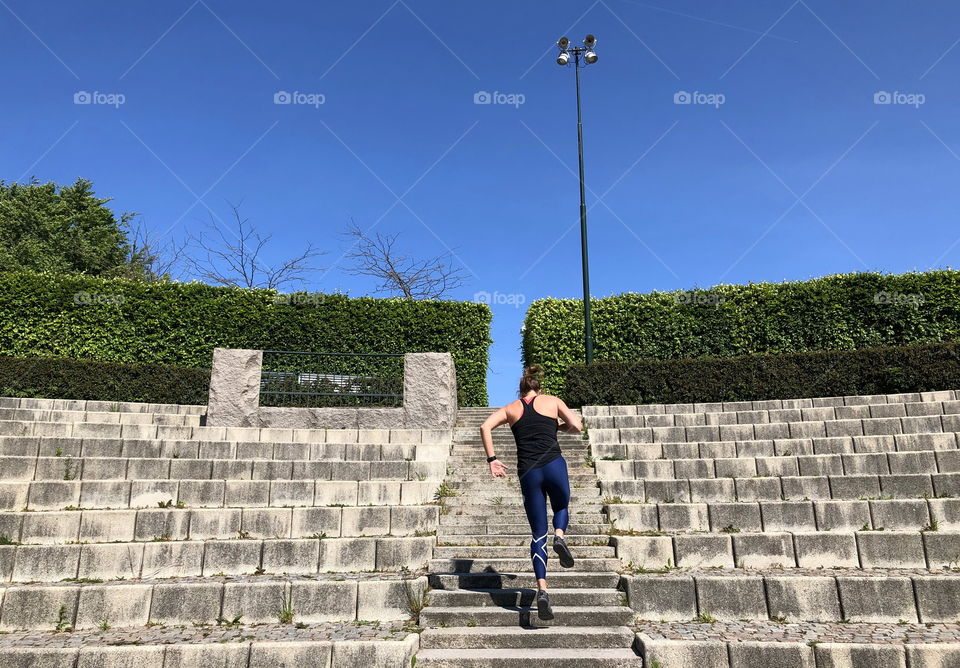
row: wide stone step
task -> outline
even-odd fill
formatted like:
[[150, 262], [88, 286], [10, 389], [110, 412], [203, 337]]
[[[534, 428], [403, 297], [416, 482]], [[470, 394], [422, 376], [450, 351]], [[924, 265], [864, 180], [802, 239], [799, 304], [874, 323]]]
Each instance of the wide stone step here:
[[[434, 591], [430, 593], [429, 605], [433, 607], [527, 607], [536, 605], [537, 588], [501, 589], [466, 589], [447, 591]], [[626, 597], [622, 592], [612, 588], [599, 589], [583, 588], [566, 589], [550, 587], [550, 603], [555, 606], [622, 606]]]
[[546, 627], [535, 631], [519, 628], [486, 628], [478, 627], [456, 628], [437, 628], [425, 629], [420, 636], [420, 651], [431, 649], [540, 649], [615, 648], [619, 647], [628, 648], [634, 644], [635, 634], [628, 626], [610, 627], [596, 626], [574, 627]]
[[[465, 506], [447, 514], [440, 514], [440, 525], [472, 524], [494, 522], [501, 522], [505, 524], [527, 524], [526, 515], [522, 512], [506, 511], [498, 515], [493, 508], [479, 507], [475, 506], [471, 507]], [[570, 522], [574, 524], [606, 524], [608, 520], [605, 514], [598, 512], [578, 512], [575, 507], [570, 515]], [[552, 512], [548, 509], [548, 519], [553, 517]], [[598, 509], [600, 506], [592, 506]]]
[[0, 406], [7, 408], [17, 408], [37, 410], [57, 410], [107, 412], [165, 413], [201, 415], [206, 415], [207, 405], [142, 403], [138, 402], [118, 402], [91, 400], [4, 397], [0, 397]]
[[789, 571], [775, 569], [740, 572], [703, 569], [676, 573], [652, 573], [623, 576], [629, 603], [640, 619], [661, 620], [691, 620], [698, 616], [702, 620], [776, 620], [790, 622], [837, 622], [848, 620], [852, 622], [923, 623], [955, 622], [960, 615], [960, 579], [950, 571], [933, 572], [919, 569], [848, 569]]
[[0, 407], [0, 419], [7, 420], [75, 423], [82, 422], [112, 424], [144, 424], [186, 426], [201, 426], [201, 415], [195, 414], [132, 412], [86, 411], [15, 408], [8, 408]]
[[[503, 535], [475, 534], [451, 535], [444, 531], [438, 534], [438, 546], [468, 546], [472, 545], [481, 546], [525, 546], [529, 547], [530, 535]], [[609, 544], [610, 536], [602, 534], [584, 535], [573, 534], [566, 536], [567, 545], [594, 546], [605, 546]]]
[[[514, 589], [519, 588], [534, 589], [538, 586], [534, 575], [532, 571], [513, 573], [493, 573], [489, 572], [471, 573], [431, 573], [427, 576], [429, 585], [435, 590], [486, 589]], [[549, 581], [552, 587], [567, 589], [583, 588], [592, 589], [610, 589], [618, 587], [621, 577], [618, 573], [601, 571], [587, 572], [581, 570], [567, 571], [561, 569], [549, 573]]]
[[[529, 540], [530, 528], [526, 520], [509, 524], [502, 524], [498, 522], [488, 523], [481, 518], [477, 518], [478, 523], [448, 524], [442, 521], [437, 531], [438, 539], [454, 540], [463, 534], [486, 534], [496, 536], [525, 536]], [[578, 534], [585, 535], [602, 534], [610, 530], [610, 525], [605, 523], [583, 524], [574, 522], [569, 525], [566, 534], [569, 539]]]
[[[445, 481], [456, 489], [486, 489], [492, 486], [501, 486], [519, 490], [519, 480], [511, 478], [510, 480], [492, 477], [488, 470], [480, 474], [470, 475], [455, 474], [446, 476]], [[595, 487], [598, 483], [596, 474], [592, 471], [580, 473], [568, 473], [568, 480], [573, 488], [578, 484], [582, 487]]]
[[[483, 558], [449, 559], [431, 559], [429, 563], [429, 570], [433, 573], [474, 573], [491, 572], [503, 574], [533, 572], [529, 556], [525, 558], [503, 559], [492, 558], [488, 559]], [[577, 570], [589, 572], [604, 571], [615, 571], [622, 567], [620, 560], [615, 558], [586, 558], [577, 560], [576, 566]], [[553, 560], [555, 570], [559, 570], [559, 561]]]
[[[438, 668], [524, 668], [544, 662], [544, 649], [431, 649], [421, 650], [417, 655], [417, 665]], [[631, 649], [593, 649], [564, 649], [549, 653], [549, 665], [553, 668], [601, 668], [638, 667], [643, 665], [643, 659]]]
[[[434, 558], [468, 559], [477, 558], [529, 558], [530, 550], [529, 543], [526, 547], [518, 546], [469, 546], [435, 547], [434, 552]], [[608, 557], [612, 558], [616, 556], [614, 548], [607, 546], [578, 546], [570, 544], [570, 550], [575, 559]], [[556, 558], [556, 554], [552, 552], [552, 541], [548, 546], [548, 555], [552, 558]]]
[[631, 623], [635, 615], [633, 610], [625, 606], [563, 606], [553, 605], [555, 619], [548, 621], [543, 621], [538, 618], [536, 608], [522, 607], [454, 607], [444, 608], [428, 606], [420, 613], [420, 622], [423, 627], [440, 626], [582, 626], [588, 625], [603, 626], [621, 626]]

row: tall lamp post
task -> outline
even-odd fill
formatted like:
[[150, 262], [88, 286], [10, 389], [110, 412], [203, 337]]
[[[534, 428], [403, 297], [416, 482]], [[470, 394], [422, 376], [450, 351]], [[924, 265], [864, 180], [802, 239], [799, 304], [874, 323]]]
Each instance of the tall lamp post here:
[[576, 78], [577, 123], [580, 194], [580, 219], [583, 287], [585, 354], [586, 363], [590, 364], [593, 359], [593, 341], [590, 302], [588, 253], [587, 242], [587, 212], [585, 202], [585, 192], [580, 82], [580, 68], [597, 61], [598, 57], [595, 51], [596, 37], [590, 33], [583, 39], [583, 46], [572, 46], [568, 37], [561, 37], [557, 42], [560, 52], [557, 58], [557, 63], [562, 66], [569, 65], [572, 54]]

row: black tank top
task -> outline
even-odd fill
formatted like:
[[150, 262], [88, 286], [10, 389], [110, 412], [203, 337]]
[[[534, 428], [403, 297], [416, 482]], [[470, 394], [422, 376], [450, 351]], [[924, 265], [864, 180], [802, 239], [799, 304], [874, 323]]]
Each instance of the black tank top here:
[[533, 406], [535, 397], [528, 403], [521, 399], [523, 410], [521, 417], [510, 426], [515, 438], [517, 449], [517, 461], [518, 475], [522, 476], [531, 469], [545, 465], [562, 455], [557, 437], [558, 425], [557, 419], [546, 416], [537, 412]]

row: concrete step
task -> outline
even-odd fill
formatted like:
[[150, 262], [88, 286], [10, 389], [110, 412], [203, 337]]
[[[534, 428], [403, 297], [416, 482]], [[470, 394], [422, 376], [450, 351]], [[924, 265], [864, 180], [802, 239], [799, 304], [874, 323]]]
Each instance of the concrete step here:
[[[530, 535], [500, 535], [478, 534], [451, 535], [444, 533], [438, 533], [438, 546], [466, 546], [470, 545], [481, 546], [525, 546], [529, 547]], [[608, 545], [611, 537], [603, 534], [583, 535], [574, 534], [566, 537], [567, 544], [571, 546], [577, 545], [586, 546]]]
[[[431, 559], [429, 563], [429, 570], [433, 573], [471, 573], [492, 572], [502, 574], [532, 572], [529, 556], [525, 558], [499, 558]], [[615, 558], [585, 558], [577, 560], [576, 567], [578, 571], [592, 572], [601, 571], [615, 571], [622, 567], [620, 560]], [[558, 560], [554, 560], [555, 570], [559, 570], [559, 564]]]
[[[495, 509], [482, 506], [465, 506], [451, 511], [447, 514], [440, 514], [440, 526], [496, 522], [506, 524], [527, 524], [526, 515], [522, 512], [506, 510], [502, 514], [497, 514]], [[608, 520], [605, 514], [598, 512], [579, 512], [575, 507], [569, 517], [572, 525], [583, 524], [606, 524]], [[593, 507], [599, 510], [599, 506], [585, 506], [588, 510]], [[548, 510], [548, 518], [552, 518], [552, 512]]]
[[[417, 665], [438, 668], [524, 668], [532, 664], [542, 663], [545, 659], [544, 649], [426, 649], [417, 653]], [[592, 668], [639, 667], [643, 665], [643, 659], [631, 649], [593, 649], [564, 649], [549, 653], [549, 665], [553, 668]]]
[[627, 626], [613, 627], [599, 626], [571, 627], [546, 627], [532, 632], [528, 629], [516, 628], [488, 628], [478, 627], [425, 629], [420, 636], [420, 651], [431, 649], [461, 650], [466, 649], [542, 649], [615, 648], [619, 647], [628, 648], [634, 644], [635, 633]]
[[[489, 589], [509, 589], [513, 588], [536, 589], [537, 583], [532, 571], [516, 573], [494, 573], [490, 572], [468, 573], [431, 573], [427, 576], [429, 585], [434, 590]], [[590, 589], [612, 589], [618, 587], [622, 577], [617, 573], [600, 571], [586, 572], [581, 570], [565, 571], [561, 569], [548, 574], [550, 586], [565, 589], [585, 588]]]
[[19, 408], [35, 410], [58, 410], [79, 411], [153, 413], [169, 413], [178, 414], [205, 415], [207, 405], [187, 405], [132, 402], [118, 402], [87, 400], [33, 398], [0, 397], [0, 406], [7, 408]]
[[633, 610], [625, 606], [566, 606], [552, 605], [555, 619], [548, 621], [539, 620], [535, 607], [441, 607], [428, 606], [420, 613], [420, 622], [423, 627], [488, 626], [623, 626], [631, 623], [635, 615]]
[[[434, 557], [438, 559], [471, 559], [512, 558], [521, 559], [530, 556], [529, 543], [526, 547], [520, 546], [443, 546], [434, 548]], [[614, 548], [609, 546], [578, 546], [570, 544], [570, 550], [575, 559], [592, 558], [616, 557]], [[556, 558], [552, 550], [552, 540], [548, 545], [548, 553], [551, 557]]]
[[8, 408], [0, 407], [0, 419], [21, 421], [77, 423], [84, 422], [110, 424], [146, 424], [180, 426], [200, 426], [202, 417], [198, 414], [160, 413], [136, 412], [83, 411], [61, 410]]
[[[429, 605], [433, 607], [526, 607], [535, 606], [536, 588], [527, 589], [464, 589], [449, 591], [431, 591]], [[549, 589], [552, 606], [622, 606], [627, 598], [624, 593], [612, 588], [597, 589], [583, 588], [564, 589], [553, 587]]]
[[[500, 537], [522, 536], [529, 542], [530, 529], [525, 517], [522, 522], [518, 521], [514, 523], [507, 524], [496, 521], [488, 521], [483, 518], [477, 517], [475, 523], [443, 523], [442, 518], [450, 516], [441, 516], [441, 522], [436, 534], [440, 540], [456, 540], [462, 535], [474, 534], [479, 535], [485, 534]], [[566, 534], [569, 539], [577, 535], [584, 535], [603, 534], [610, 531], [610, 525], [605, 523], [582, 524], [575, 521], [569, 525]]]
[[[487, 471], [480, 474], [472, 475], [459, 475], [455, 473], [446, 476], [445, 481], [456, 489], [486, 489], [492, 486], [512, 488], [513, 489], [520, 490], [519, 479], [513, 478], [508, 479], [502, 478], [493, 478], [490, 473]], [[579, 484], [582, 487], [595, 487], [598, 483], [596, 475], [592, 470], [590, 472], [574, 473], [568, 473], [568, 479], [572, 488]]]

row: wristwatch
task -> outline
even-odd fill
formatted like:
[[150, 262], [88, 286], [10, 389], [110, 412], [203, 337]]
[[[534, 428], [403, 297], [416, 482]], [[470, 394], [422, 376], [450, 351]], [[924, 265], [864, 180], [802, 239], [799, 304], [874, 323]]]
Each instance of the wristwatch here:
[[494, 455], [487, 458], [487, 462], [490, 463], [497, 459], [497, 457], [498, 456]]

